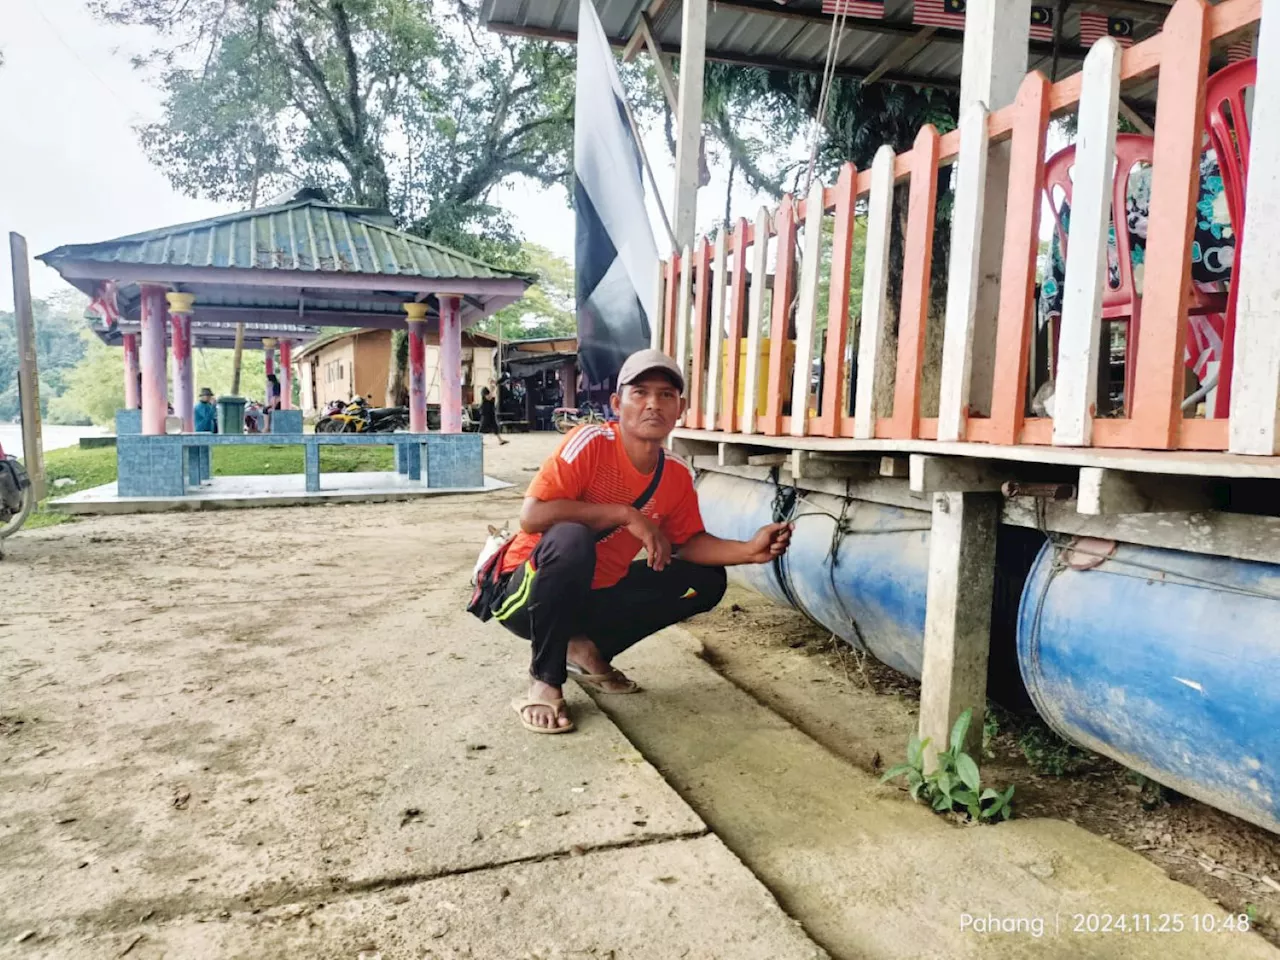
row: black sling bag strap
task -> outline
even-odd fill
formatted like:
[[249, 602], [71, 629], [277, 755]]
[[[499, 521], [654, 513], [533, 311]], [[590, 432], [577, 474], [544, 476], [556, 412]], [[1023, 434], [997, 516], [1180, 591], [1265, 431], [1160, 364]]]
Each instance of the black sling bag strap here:
[[[659, 487], [663, 474], [665, 463], [665, 455], [659, 447], [657, 465], [648, 486], [631, 505], [634, 509], [642, 510], [652, 498]], [[596, 534], [596, 541], [600, 542], [612, 535], [619, 528], [615, 527]]]
[[[490, 620], [492, 607], [502, 590], [503, 577], [500, 571], [508, 549], [514, 540], [514, 536], [507, 540], [480, 570], [467, 610], [482, 621]], [[650, 481], [646, 488], [632, 504], [633, 508], [640, 510], [651, 500], [660, 485], [665, 465], [665, 454], [659, 449], [657, 465]], [[615, 527], [596, 534], [595, 540], [599, 543], [621, 528]]]

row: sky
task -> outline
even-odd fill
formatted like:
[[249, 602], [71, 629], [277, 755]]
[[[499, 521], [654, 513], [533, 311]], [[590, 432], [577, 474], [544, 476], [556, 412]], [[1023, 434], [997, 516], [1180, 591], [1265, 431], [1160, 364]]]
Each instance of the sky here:
[[[66, 243], [99, 241], [232, 211], [236, 207], [184, 196], [175, 191], [142, 150], [132, 128], [160, 117], [161, 97], [128, 62], [129, 55], [150, 48], [148, 30], [102, 25], [87, 12], [83, 0], [0, 0], [0, 45], [6, 61], [0, 69], [0, 130], [5, 132], [0, 157], [0, 231], [24, 234], [32, 257]], [[501, 187], [496, 199], [511, 212], [523, 236], [572, 261], [574, 220], [565, 192], [522, 180]], [[675, 167], [659, 130], [643, 136], [665, 206], [670, 207]], [[712, 168], [712, 182], [700, 191], [699, 225], [709, 226], [723, 208], [727, 180], [725, 170]], [[33, 295], [40, 298], [67, 287], [56, 273], [33, 259], [30, 264]], [[0, 265], [0, 310], [12, 310], [13, 296], [7, 242]], [[650, 219], [660, 256], [667, 256], [669, 243], [650, 189]], [[735, 211], [750, 218], [760, 201], [744, 189], [735, 189]]]

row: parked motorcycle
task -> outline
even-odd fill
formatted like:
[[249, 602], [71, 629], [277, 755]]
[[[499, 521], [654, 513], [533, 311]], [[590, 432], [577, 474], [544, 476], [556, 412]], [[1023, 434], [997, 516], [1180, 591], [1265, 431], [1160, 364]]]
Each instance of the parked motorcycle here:
[[14, 456], [6, 455], [0, 446], [0, 539], [6, 538], [19, 530], [35, 505], [35, 493], [25, 468]]
[[600, 410], [592, 404], [588, 403], [580, 408], [559, 407], [554, 410], [552, 416], [552, 422], [556, 430], [562, 434], [567, 433], [575, 427], [582, 424], [598, 424], [606, 422], [606, 418]]
[[317, 433], [385, 433], [408, 428], [408, 409], [403, 407], [370, 408], [364, 397], [356, 397], [338, 413], [328, 413], [317, 422], [315, 429]]

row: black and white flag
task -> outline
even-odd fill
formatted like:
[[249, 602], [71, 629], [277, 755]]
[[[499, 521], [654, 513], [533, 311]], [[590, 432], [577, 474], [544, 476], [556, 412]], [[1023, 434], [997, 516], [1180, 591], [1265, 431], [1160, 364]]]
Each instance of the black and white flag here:
[[612, 383], [625, 357], [649, 346], [658, 305], [653, 302], [659, 266], [657, 252], [645, 206], [640, 149], [631, 132], [613, 53], [591, 0], [579, 0], [574, 153], [574, 185], [577, 324], [580, 362], [591, 383]]

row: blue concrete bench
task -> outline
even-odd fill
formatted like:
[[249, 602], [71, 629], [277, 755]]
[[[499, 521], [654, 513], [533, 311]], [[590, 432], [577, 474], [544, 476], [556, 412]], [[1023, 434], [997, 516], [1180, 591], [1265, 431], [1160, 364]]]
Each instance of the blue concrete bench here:
[[412, 480], [424, 481], [428, 489], [472, 489], [484, 486], [482, 440], [480, 434], [262, 434], [228, 435], [198, 433], [165, 435], [119, 435], [117, 442], [118, 496], [157, 497], [184, 496], [190, 488], [212, 479], [211, 454], [212, 446], [245, 445], [303, 445], [307, 492], [320, 491], [320, 446], [354, 446], [387, 445], [395, 447], [397, 471]]

